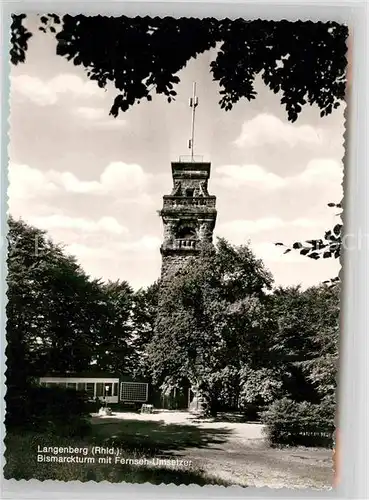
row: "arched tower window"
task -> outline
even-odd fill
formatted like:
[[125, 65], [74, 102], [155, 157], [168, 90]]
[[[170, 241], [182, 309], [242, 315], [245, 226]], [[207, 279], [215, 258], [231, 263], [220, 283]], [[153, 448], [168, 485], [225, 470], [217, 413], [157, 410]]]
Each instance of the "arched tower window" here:
[[196, 230], [194, 227], [190, 226], [183, 225], [178, 228], [176, 234], [176, 238], [179, 239], [195, 239], [196, 237]]

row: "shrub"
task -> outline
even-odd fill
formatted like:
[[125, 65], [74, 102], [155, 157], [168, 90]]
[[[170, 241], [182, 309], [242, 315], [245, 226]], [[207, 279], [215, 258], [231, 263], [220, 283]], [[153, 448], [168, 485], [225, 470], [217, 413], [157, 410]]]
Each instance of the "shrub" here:
[[20, 428], [36, 431], [46, 431], [53, 434], [57, 434], [67, 436], [81, 436], [87, 433], [89, 429], [88, 417], [91, 410], [85, 394], [77, 392], [71, 389], [66, 389], [58, 387], [50, 388], [32, 386], [24, 390], [18, 390], [13, 388], [9, 388], [5, 397], [6, 403], [6, 412], [5, 423], [7, 430]]
[[266, 411], [262, 412], [261, 419], [265, 426], [265, 430], [268, 440], [271, 445], [289, 445], [294, 446], [298, 445], [311, 446], [327, 446], [331, 447], [333, 443], [334, 423], [334, 405], [324, 401], [320, 404], [314, 404], [307, 402], [302, 402], [298, 403], [287, 398], [284, 398], [271, 404]]

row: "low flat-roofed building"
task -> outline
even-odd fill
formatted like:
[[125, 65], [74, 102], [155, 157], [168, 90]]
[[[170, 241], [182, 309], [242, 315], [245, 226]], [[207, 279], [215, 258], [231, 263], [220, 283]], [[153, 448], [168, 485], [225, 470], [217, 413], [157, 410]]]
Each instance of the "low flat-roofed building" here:
[[47, 387], [59, 386], [86, 392], [91, 400], [99, 399], [107, 403], [112, 404], [122, 402], [146, 403], [148, 399], [148, 383], [134, 380], [128, 376], [114, 373], [100, 372], [87, 372], [85, 373], [75, 373], [53, 374], [45, 375], [39, 378], [40, 385]]

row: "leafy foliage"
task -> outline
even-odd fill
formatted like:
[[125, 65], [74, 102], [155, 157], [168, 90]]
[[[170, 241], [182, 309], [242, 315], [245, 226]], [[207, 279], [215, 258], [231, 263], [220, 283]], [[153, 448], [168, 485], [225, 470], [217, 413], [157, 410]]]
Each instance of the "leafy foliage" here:
[[[342, 223], [337, 223], [331, 230], [327, 230], [323, 238], [308, 240], [304, 242], [297, 242], [293, 243], [292, 247], [287, 247], [284, 253], [288, 253], [293, 250], [297, 250], [300, 254], [315, 260], [322, 258], [339, 258], [341, 254], [342, 240], [342, 233], [343, 227]], [[329, 202], [328, 207], [335, 207], [341, 209], [343, 205]], [[287, 246], [280, 242], [279, 242], [275, 246]], [[338, 277], [332, 281], [334, 282], [338, 281]]]
[[283, 399], [276, 401], [263, 413], [262, 420], [266, 427], [267, 437], [271, 445], [290, 445], [294, 446], [299, 445], [332, 446], [332, 438], [334, 430], [334, 414], [335, 410], [334, 405], [329, 403], [319, 404], [314, 404], [305, 401], [299, 403], [284, 397]]
[[148, 349], [154, 380], [170, 387], [179, 386], [186, 378], [206, 399], [210, 408], [235, 408], [247, 410], [251, 405], [261, 408], [284, 397], [288, 397], [297, 402], [308, 401], [317, 405], [325, 398], [334, 398], [336, 380], [338, 348], [339, 288], [323, 285], [302, 291], [299, 287], [277, 288], [271, 293], [265, 293], [271, 286], [271, 277], [260, 262], [253, 255], [248, 247], [234, 247], [224, 240], [219, 240], [216, 248], [205, 247], [199, 259], [192, 262], [172, 280], [170, 288], [166, 288], [160, 303], [160, 311], [156, 332]]
[[[239, 372], [241, 360], [255, 362], [255, 358], [262, 347], [263, 317], [263, 301], [265, 290], [271, 287], [272, 279], [260, 260], [256, 259], [247, 246], [235, 247], [220, 238], [216, 247], [204, 247], [201, 256], [189, 263], [172, 281], [169, 288], [165, 288], [160, 303], [160, 312], [153, 340], [149, 347], [149, 353], [154, 379], [173, 387], [183, 380], [187, 380], [209, 400], [211, 405], [227, 398], [230, 386], [234, 388], [236, 396], [239, 383]], [[231, 405], [235, 403], [228, 400]]]
[[49, 371], [85, 370], [90, 363], [94, 336], [97, 332], [98, 304], [99, 295], [97, 282], [89, 280], [73, 258], [64, 254], [61, 248], [47, 239], [46, 233], [28, 225], [21, 221], [15, 221], [10, 217], [8, 238], [7, 313], [7, 383], [18, 387], [28, 383], [29, 378]]
[[28, 49], [28, 41], [32, 36], [32, 35], [23, 24], [23, 22], [26, 18], [26, 14], [20, 14], [18, 15], [12, 15], [11, 35], [10, 40], [10, 59], [13, 64], [23, 63], [26, 59], [26, 52]]
[[305, 399], [317, 402], [326, 395], [335, 393], [337, 368], [335, 363], [327, 366], [324, 360], [337, 360], [338, 356], [339, 324], [339, 285], [333, 287], [323, 284], [303, 291], [296, 287], [292, 287], [285, 289], [277, 289], [274, 294], [274, 304], [277, 323], [273, 338], [272, 352], [284, 372], [289, 375], [285, 383], [291, 397], [297, 401]]
[[[143, 324], [144, 318], [148, 321], [148, 304], [141, 299], [150, 293], [142, 291], [136, 297], [127, 282], [111, 282], [103, 283], [89, 278], [72, 257], [65, 254], [62, 248], [47, 238], [47, 233], [11, 217], [7, 220], [9, 227], [8, 238], [7, 343], [7, 396], [7, 426], [26, 425], [34, 429], [50, 427], [50, 421], [55, 425], [55, 432], [72, 432], [72, 428], [85, 430], [84, 416], [87, 412], [85, 400], [74, 392], [34, 387], [35, 378], [46, 374], [76, 372], [92, 370], [135, 374], [138, 344], [142, 347], [148, 334]], [[68, 418], [63, 410], [68, 406]]]
[[[115, 117], [143, 99], [150, 100], [152, 90], [165, 95], [169, 103], [176, 98], [175, 85], [181, 81], [177, 73], [185, 67], [189, 60], [210, 49], [215, 49], [216, 55], [210, 66], [213, 79], [219, 83], [221, 98], [219, 102], [222, 109], [229, 110], [242, 98], [255, 99], [254, 78], [259, 73], [265, 84], [275, 93], [281, 92], [281, 103], [286, 109], [290, 121], [295, 121], [305, 104], [316, 104], [321, 111], [321, 116], [329, 114], [339, 106], [345, 95], [346, 41], [349, 32], [346, 26], [331, 22], [248, 21], [243, 19], [229, 20], [159, 17], [115, 17], [47, 14], [40, 16], [40, 31], [54, 34], [57, 41], [57, 54], [86, 69], [88, 77], [104, 89], [110, 81], [120, 93], [115, 98], [110, 113]], [[24, 26], [25, 14], [13, 15], [11, 60], [14, 65], [24, 61], [31, 33]]]
[[36, 432], [48, 432], [46, 433], [62, 436], [83, 436], [89, 432], [89, 426], [87, 418], [91, 409], [85, 394], [76, 391], [71, 389], [63, 389], [58, 387], [52, 388], [48, 388], [30, 385], [26, 390], [18, 390], [14, 387], [8, 388], [5, 398], [7, 409], [5, 420], [5, 424], [8, 431], [19, 429]]
[[[321, 285], [304, 290], [294, 287], [272, 289], [272, 276], [247, 246], [236, 247], [221, 238], [215, 246], [204, 246], [200, 256], [194, 259], [175, 276], [169, 287], [158, 282], [146, 289], [134, 293], [127, 282], [102, 282], [89, 279], [71, 256], [48, 239], [46, 233], [10, 217], [9, 224], [7, 331], [7, 396], [8, 422], [16, 423], [23, 410], [30, 414], [30, 422], [44, 421], [35, 409], [43, 407], [28, 400], [29, 395], [42, 402], [48, 392], [33, 392], [33, 377], [49, 372], [101, 370], [143, 376], [167, 388], [179, 387], [188, 382], [204, 396], [212, 413], [222, 409], [265, 409], [269, 404], [277, 427], [275, 440], [298, 439], [298, 416], [312, 419], [310, 431], [319, 420], [316, 416], [334, 405], [335, 399], [339, 333], [339, 302], [340, 286]], [[285, 429], [278, 401], [286, 397], [298, 406], [296, 419]]]
[[[134, 300], [133, 289], [125, 282], [112, 282], [102, 283], [97, 280], [91, 280], [82, 270], [73, 257], [66, 255], [61, 247], [48, 240], [45, 232], [10, 217], [8, 221], [9, 226], [8, 239], [8, 256], [7, 351], [7, 383], [19, 388], [23, 385], [27, 386], [33, 377], [49, 373], [58, 373], [86, 371], [92, 368], [96, 370], [127, 373], [132, 373], [134, 366], [134, 356], [135, 348], [133, 344], [134, 330], [132, 319]], [[137, 319], [139, 317], [142, 304], [134, 310]]]
[[99, 370], [104, 372], [119, 373], [131, 373], [133, 369], [132, 360], [133, 362], [134, 349], [132, 345], [133, 333], [132, 322], [131, 318], [134, 298], [134, 292], [127, 282], [122, 282], [118, 281], [114, 282], [100, 283], [99, 289], [101, 297], [98, 308], [97, 329], [96, 335], [94, 341], [96, 347], [93, 351], [91, 363]]
[[339, 310], [340, 294], [341, 288], [339, 284], [332, 286], [324, 286], [309, 290], [312, 294], [316, 309], [315, 318], [312, 319], [318, 327], [312, 337], [312, 349], [308, 356], [298, 363], [306, 375], [308, 379], [314, 386], [321, 397], [326, 400], [334, 401], [337, 384], [337, 378], [339, 355]]
[[258, 369], [253, 369], [246, 365], [241, 368], [240, 373], [241, 392], [240, 393], [240, 408], [246, 408], [249, 404], [264, 405], [273, 402], [276, 398], [280, 397], [283, 390], [283, 377], [277, 367], [271, 368], [262, 367]]
[[339, 328], [339, 286], [331, 287], [323, 284], [303, 291], [298, 287], [277, 288], [266, 298], [264, 314], [264, 323], [267, 327], [267, 332], [263, 332], [258, 339], [262, 347], [260, 356], [254, 364], [244, 363], [240, 371], [241, 379], [241, 389], [239, 397], [240, 408], [247, 409], [251, 405], [260, 410], [286, 396], [296, 402], [308, 401], [317, 405], [327, 398], [334, 402], [336, 386]]
[[151, 374], [150, 363], [146, 349], [147, 346], [152, 340], [154, 333], [158, 309], [159, 285], [158, 281], [152, 285], [145, 289], [140, 289], [134, 294], [133, 301], [132, 321], [133, 335], [132, 345], [134, 350], [134, 366], [132, 366], [132, 372], [136, 376], [150, 379]]

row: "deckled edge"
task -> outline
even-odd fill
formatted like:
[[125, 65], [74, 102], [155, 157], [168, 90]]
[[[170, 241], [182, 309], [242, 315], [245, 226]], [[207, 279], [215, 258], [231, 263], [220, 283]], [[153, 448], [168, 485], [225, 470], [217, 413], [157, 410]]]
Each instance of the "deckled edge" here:
[[[2, 473], [6, 464], [5, 455], [6, 446], [4, 440], [6, 433], [4, 421], [5, 416], [6, 372], [7, 368], [5, 351], [7, 346], [6, 333], [6, 308], [8, 299], [6, 277], [7, 279], [7, 242], [6, 237], [8, 230], [7, 216], [8, 212], [8, 193], [9, 185], [8, 176], [9, 162], [10, 128], [11, 109], [10, 104], [10, 76], [12, 67], [9, 56], [10, 46], [10, 35], [11, 17], [3, 9], [2, 14], [3, 42], [2, 47], [8, 49], [1, 51], [1, 65], [4, 76], [1, 81], [2, 112], [1, 157], [1, 183], [0, 190], [1, 210], [0, 234], [1, 240], [0, 245], [1, 251], [0, 279], [5, 286], [0, 287], [1, 291], [0, 299], [1, 303], [0, 324], [3, 334], [2, 365], [4, 369], [2, 380], [2, 425]], [[276, 496], [282, 496], [286, 493], [296, 493], [300, 496], [326, 496], [324, 490], [312, 488], [287, 488], [255, 487], [251, 486], [246, 489], [238, 485], [225, 486], [221, 485], [206, 485], [186, 484], [163, 483], [156, 485], [147, 482], [142, 484], [125, 482], [119, 483], [113, 483], [106, 480], [102, 481], [79, 481], [39, 480], [34, 478], [29, 480], [23, 479], [18, 480], [14, 479], [6, 480], [22, 484], [37, 484], [44, 483], [52, 485], [59, 484], [77, 486], [92, 483], [106, 487], [115, 488], [119, 485], [142, 488], [142, 492], [148, 488], [152, 494], [152, 488], [157, 486], [164, 488], [171, 486], [182, 489], [199, 491], [199, 489], [228, 490], [245, 493], [246, 492], [255, 493], [260, 497], [271, 493]], [[343, 136], [344, 154], [342, 159], [343, 167], [343, 180], [341, 184], [343, 188], [343, 210], [340, 218], [344, 224], [345, 165], [348, 157], [347, 146], [347, 130], [346, 126], [348, 111], [347, 98], [346, 96], [344, 115], [344, 132]], [[198, 19], [237, 20], [241, 17], [195, 16], [177, 16], [173, 15], [165, 16], [157, 15], [149, 17], [155, 18], [159, 17], [186, 18]], [[90, 13], [85, 16], [121, 17], [120, 16], [144, 18], [149, 16], [121, 13], [115, 15]], [[316, 20], [296, 18], [287, 21], [296, 23], [327, 24], [328, 20]], [[274, 20], [267, 17], [251, 17], [250, 21], [280, 22], [285, 19]], [[341, 252], [340, 262], [341, 266], [339, 276], [343, 275], [343, 257]], [[15, 4], [13, 11], [19, 13], [25, 9], [17, 9]], [[348, 25], [339, 21], [335, 21], [342, 25]], [[341, 292], [340, 306], [342, 303], [342, 290]], [[6, 130], [6, 141], [4, 139]]]
[[336, 379], [336, 403], [334, 451], [334, 481], [333, 486], [336, 491], [341, 481], [342, 467], [340, 444], [337, 452], [337, 440], [341, 443], [339, 426], [343, 422], [339, 412], [340, 402], [342, 398], [342, 392], [340, 386], [340, 380], [342, 380], [342, 369], [343, 355], [342, 357], [344, 323], [343, 319], [344, 289], [344, 264], [345, 254], [342, 240], [346, 229], [346, 218], [345, 195], [348, 188], [347, 182], [348, 178], [347, 172], [349, 160], [349, 155], [348, 148], [349, 142], [348, 117], [350, 113], [350, 105], [352, 69], [352, 39], [353, 35], [351, 27], [346, 25], [348, 28], [348, 36], [346, 42], [346, 87], [344, 117], [344, 126], [343, 143], [344, 151], [342, 159], [343, 170], [342, 187], [342, 197], [341, 202], [342, 208], [340, 216], [340, 220], [342, 225], [341, 234], [341, 248], [339, 260], [340, 264], [339, 276], [340, 280], [340, 301], [339, 344], [338, 367]]
[[6, 379], [7, 361], [5, 352], [7, 347], [6, 330], [6, 308], [8, 300], [7, 291], [7, 268], [6, 264], [8, 251], [6, 236], [8, 232], [7, 216], [8, 206], [8, 191], [9, 185], [8, 178], [9, 158], [10, 136], [10, 75], [11, 71], [10, 54], [10, 35], [11, 17], [6, 15], [2, 7], [1, 19], [2, 23], [2, 45], [3, 49], [0, 56], [2, 73], [1, 84], [1, 149], [0, 198], [1, 202], [0, 207], [1, 220], [0, 224], [1, 230], [0, 236], [1, 240], [0, 244], [1, 252], [0, 279], [1, 284], [0, 289], [0, 299], [1, 305], [0, 320], [0, 324], [2, 340], [1, 359], [2, 363], [1, 392], [1, 453], [2, 477], [4, 474], [4, 468], [6, 463], [5, 456], [5, 439], [6, 435], [5, 422], [5, 415], [6, 407], [5, 403], [6, 387]]

